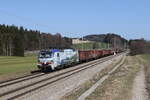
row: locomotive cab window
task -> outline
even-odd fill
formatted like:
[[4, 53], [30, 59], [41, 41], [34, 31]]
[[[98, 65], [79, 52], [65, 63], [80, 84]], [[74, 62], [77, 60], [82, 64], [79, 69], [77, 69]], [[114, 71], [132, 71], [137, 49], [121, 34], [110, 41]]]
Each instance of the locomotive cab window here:
[[60, 56], [58, 52], [57, 55], [58, 58]]
[[42, 58], [49, 58], [53, 55], [52, 54], [51, 52], [43, 52], [39, 53], [39, 56], [37, 57]]

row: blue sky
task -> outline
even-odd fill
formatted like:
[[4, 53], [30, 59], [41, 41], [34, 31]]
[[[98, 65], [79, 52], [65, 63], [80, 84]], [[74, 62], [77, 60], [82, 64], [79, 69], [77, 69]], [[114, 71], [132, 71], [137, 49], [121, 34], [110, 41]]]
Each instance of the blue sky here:
[[92, 34], [115, 33], [116, 33], [128, 39], [140, 38], [144, 38], [150, 40], [150, 0], [1, 0], [0, 7], [0, 24], [7, 24], [11, 25], [13, 24], [19, 26], [23, 26], [30, 29], [35, 29], [39, 30], [43, 32], [48, 32], [54, 34], [57, 32], [61, 32], [63, 36], [76, 37], [85, 36], [83, 35]]

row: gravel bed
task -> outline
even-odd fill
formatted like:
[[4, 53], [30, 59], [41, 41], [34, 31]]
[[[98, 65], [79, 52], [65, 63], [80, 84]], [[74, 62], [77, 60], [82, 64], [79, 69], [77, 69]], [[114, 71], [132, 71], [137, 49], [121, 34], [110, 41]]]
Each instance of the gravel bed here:
[[124, 63], [125, 59], [125, 56], [122, 61], [118, 64], [110, 71], [99, 80], [92, 86], [79, 97], [78, 100], [85, 100], [89, 95], [90, 97], [90, 93], [91, 94], [95, 91], [97, 87], [101, 86], [101, 85], [110, 75]]

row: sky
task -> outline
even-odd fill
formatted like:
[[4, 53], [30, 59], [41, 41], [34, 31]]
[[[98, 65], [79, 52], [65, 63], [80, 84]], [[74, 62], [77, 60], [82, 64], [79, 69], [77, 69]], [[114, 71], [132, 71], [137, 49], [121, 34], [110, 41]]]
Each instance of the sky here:
[[54, 34], [58, 32], [62, 34], [62, 36], [75, 37], [80, 37], [91, 34], [96, 34], [115, 33], [120, 35], [128, 39], [144, 38], [150, 41], [150, 0], [1, 0], [0, 3], [0, 24], [6, 24], [11, 25], [22, 26], [26, 28], [35, 30], [39, 30], [42, 32], [46, 32]]

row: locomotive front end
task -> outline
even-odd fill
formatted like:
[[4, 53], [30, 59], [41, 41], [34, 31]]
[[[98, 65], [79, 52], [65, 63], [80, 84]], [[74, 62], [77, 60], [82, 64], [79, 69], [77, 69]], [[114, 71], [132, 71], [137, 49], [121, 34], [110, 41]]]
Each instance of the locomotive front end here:
[[48, 71], [52, 70], [53, 63], [52, 54], [50, 51], [43, 51], [39, 53], [38, 58], [38, 62], [37, 67], [42, 71], [47, 71], [50, 70]]

